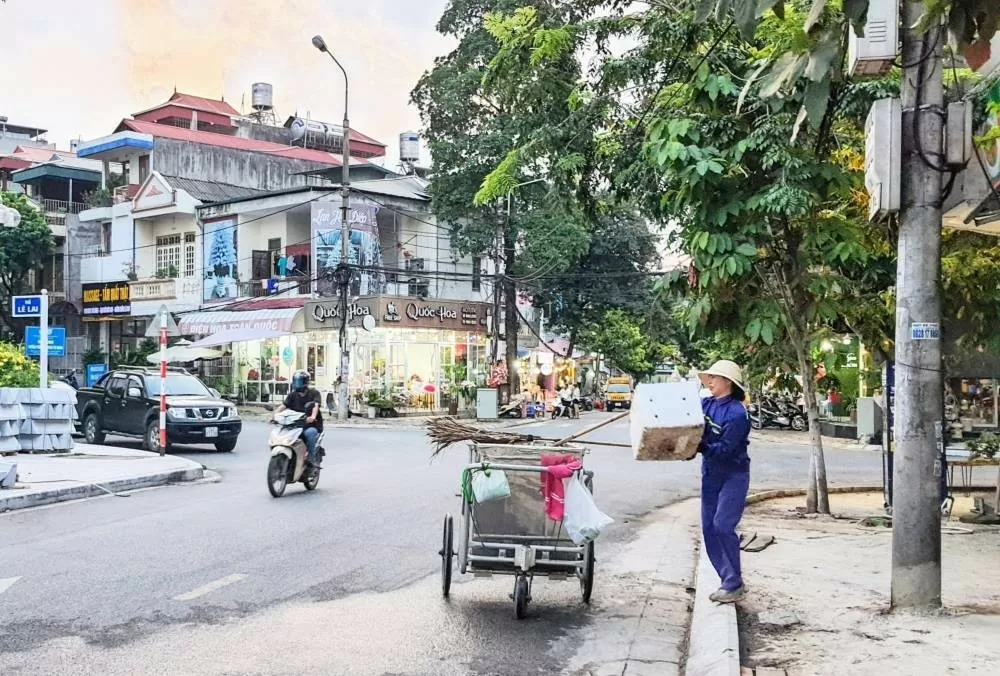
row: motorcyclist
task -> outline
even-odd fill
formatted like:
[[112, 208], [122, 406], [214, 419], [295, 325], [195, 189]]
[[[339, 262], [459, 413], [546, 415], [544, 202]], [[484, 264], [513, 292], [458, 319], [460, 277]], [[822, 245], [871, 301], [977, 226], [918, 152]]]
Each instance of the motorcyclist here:
[[279, 413], [287, 409], [307, 415], [302, 436], [307, 448], [307, 462], [318, 469], [322, 460], [317, 456], [318, 439], [323, 427], [323, 422], [321, 410], [322, 397], [317, 389], [310, 387], [310, 373], [305, 370], [297, 370], [293, 375], [291, 381], [291, 389], [284, 401], [275, 411]]

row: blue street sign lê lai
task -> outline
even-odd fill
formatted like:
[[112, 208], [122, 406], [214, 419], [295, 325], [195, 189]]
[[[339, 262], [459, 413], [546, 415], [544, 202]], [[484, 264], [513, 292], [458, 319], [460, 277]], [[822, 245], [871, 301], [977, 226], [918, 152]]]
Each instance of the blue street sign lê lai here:
[[42, 297], [39, 295], [31, 295], [27, 296], [12, 296], [12, 316], [16, 318], [37, 317], [41, 316], [41, 307]]
[[[66, 353], [66, 332], [65, 328], [58, 327], [48, 329], [48, 356], [53, 357], [64, 357]], [[25, 332], [25, 354], [28, 356], [40, 356], [40, 328], [28, 326]]]

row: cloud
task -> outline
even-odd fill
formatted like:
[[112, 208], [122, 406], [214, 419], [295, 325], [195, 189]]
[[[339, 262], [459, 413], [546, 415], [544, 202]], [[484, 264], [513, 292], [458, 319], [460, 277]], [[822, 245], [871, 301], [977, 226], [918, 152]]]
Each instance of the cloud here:
[[210, 97], [224, 96], [234, 107], [249, 110], [250, 84], [261, 81], [274, 85], [276, 110], [282, 117], [308, 111], [314, 119], [336, 122], [343, 116], [343, 78], [333, 64], [310, 45], [313, 34], [321, 32], [350, 75], [352, 125], [394, 147], [396, 133], [418, 126], [417, 113], [409, 107], [409, 92], [436, 55], [449, 47], [432, 29], [447, 0], [369, 0], [363, 4], [346, 0], [89, 0], [47, 0], [45, 11], [39, 13], [36, 1], [14, 0], [0, 6], [0, 43], [9, 44], [12, 36], [17, 49], [6, 51], [7, 66], [0, 74], [0, 91], [25, 91], [15, 102], [17, 121], [49, 126], [61, 144], [80, 133], [87, 139], [110, 133], [121, 118], [164, 101], [175, 90]]

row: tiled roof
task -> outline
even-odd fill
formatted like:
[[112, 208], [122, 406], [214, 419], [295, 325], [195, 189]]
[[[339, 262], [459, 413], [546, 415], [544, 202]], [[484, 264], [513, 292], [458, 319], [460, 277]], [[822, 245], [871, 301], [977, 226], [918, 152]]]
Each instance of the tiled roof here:
[[232, 136], [213, 132], [190, 129], [137, 120], [125, 119], [119, 127], [119, 132], [123, 128], [157, 137], [246, 151], [272, 154], [277, 156], [308, 161], [335, 166], [341, 166], [340, 157], [328, 152], [283, 145], [271, 142]]
[[239, 113], [229, 104], [224, 101], [210, 99], [182, 93], [175, 92], [167, 102], [135, 114], [140, 115], [147, 112], [161, 108], [166, 105], [170, 104], [195, 110], [212, 113], [225, 116], [238, 117]]
[[163, 177], [173, 188], [183, 190], [193, 197], [205, 203], [219, 202], [242, 197], [251, 197], [265, 192], [265, 191], [219, 183], [171, 176], [164, 175]]

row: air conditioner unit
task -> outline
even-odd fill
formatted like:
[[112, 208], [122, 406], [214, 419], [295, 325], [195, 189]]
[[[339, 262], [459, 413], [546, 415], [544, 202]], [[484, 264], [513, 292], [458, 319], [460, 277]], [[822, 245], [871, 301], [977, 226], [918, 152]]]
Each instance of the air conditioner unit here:
[[889, 72], [899, 53], [899, 27], [900, 23], [899, 0], [870, 0], [864, 37], [858, 37], [853, 30], [849, 30], [848, 51], [848, 69], [851, 77], [882, 76]]
[[869, 196], [869, 221], [881, 220], [890, 214], [899, 211], [901, 200], [901, 143], [902, 109], [900, 99], [882, 99], [874, 102], [866, 122], [865, 145], [865, 183]]

